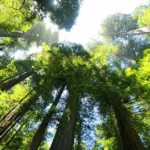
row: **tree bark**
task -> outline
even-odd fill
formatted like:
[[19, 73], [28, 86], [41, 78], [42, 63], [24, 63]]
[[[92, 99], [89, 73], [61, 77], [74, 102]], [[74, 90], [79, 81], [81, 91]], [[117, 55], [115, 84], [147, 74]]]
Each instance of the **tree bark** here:
[[33, 138], [29, 149], [32, 150], [38, 150], [38, 146], [39, 147], [41, 143], [47, 128], [50, 121], [52, 117], [52, 116], [55, 112], [55, 110], [54, 110], [58, 103], [64, 90], [65, 86], [64, 84], [59, 91], [49, 111], [43, 119], [40, 125]]
[[30, 76], [34, 73], [33, 71], [29, 71], [29, 72], [24, 73], [18, 77], [16, 78], [14, 78], [5, 83], [4, 83], [0, 85], [0, 89], [1, 91], [5, 91], [6, 90], [7, 91], [8, 90], [17, 84], [24, 80]]
[[37, 96], [34, 96], [28, 100], [21, 105], [18, 109], [19, 110], [13, 109], [7, 116], [6, 118], [6, 115], [4, 119], [0, 121], [0, 142], [3, 139], [12, 128], [16, 123], [18, 121], [19, 121], [30, 108], [35, 102], [37, 98]]
[[147, 27], [143, 27], [138, 29], [132, 30], [128, 32], [127, 31], [127, 35], [139, 35], [146, 34], [150, 34], [150, 26], [145, 26]]
[[16, 73], [16, 74], [4, 79], [0, 81], [0, 85], [1, 84], [9, 80], [19, 76], [25, 73], [26, 72], [18, 72], [20, 73]]
[[131, 121], [128, 113], [126, 109], [122, 104], [120, 100], [121, 99], [113, 99], [113, 101], [111, 101], [111, 104], [114, 111], [120, 133], [123, 145], [124, 150], [145, 150], [144, 146], [139, 137], [138, 134], [134, 128]]
[[0, 37], [4, 37], [17, 38], [27, 38], [26, 34], [25, 36], [26, 33], [22, 33], [16, 32], [7, 33], [1, 30], [0, 31]]
[[55, 135], [54, 139], [50, 148], [50, 150], [71, 150], [73, 149], [74, 139], [75, 126], [76, 122], [77, 111], [78, 99], [76, 99], [74, 95], [70, 95], [68, 98], [67, 105], [65, 109], [62, 117], [57, 130]]
[[8, 115], [9, 117], [11, 112], [12, 114], [12, 110], [13, 111], [18, 107], [16, 106], [20, 105], [24, 100], [25, 99], [35, 90], [32, 90], [27, 94], [20, 100], [18, 104], [14, 105], [9, 111], [0, 118], [0, 122], [6, 119], [7, 117], [8, 119]]
[[82, 122], [80, 118], [79, 125], [78, 134], [77, 132], [78, 136], [77, 134], [77, 146], [76, 150], [82, 150], [81, 143], [82, 145], [82, 138], [81, 140], [82, 132], [81, 133], [82, 126]]
[[2, 150], [6, 150], [4, 149], [8, 147], [8, 146], [15, 137], [21, 130], [26, 123], [27, 123], [28, 119], [19, 127], [19, 128], [15, 133], [5, 145], [5, 148], [4, 146]]

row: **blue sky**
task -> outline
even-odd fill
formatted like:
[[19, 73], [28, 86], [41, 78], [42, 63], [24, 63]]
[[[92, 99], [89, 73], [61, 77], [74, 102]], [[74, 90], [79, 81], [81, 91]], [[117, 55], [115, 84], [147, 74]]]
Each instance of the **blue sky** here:
[[107, 16], [116, 12], [129, 13], [131, 13], [138, 5], [147, 3], [149, 1], [147, 0], [83, 0], [82, 5], [80, 10], [79, 15], [76, 21], [76, 23], [72, 28], [70, 32], [66, 32], [65, 30], [61, 30], [60, 33], [60, 41], [64, 41], [64, 40], [72, 42], [80, 43], [84, 45], [88, 43], [91, 39], [96, 39], [99, 37], [98, 34], [100, 31], [100, 26], [102, 22]]

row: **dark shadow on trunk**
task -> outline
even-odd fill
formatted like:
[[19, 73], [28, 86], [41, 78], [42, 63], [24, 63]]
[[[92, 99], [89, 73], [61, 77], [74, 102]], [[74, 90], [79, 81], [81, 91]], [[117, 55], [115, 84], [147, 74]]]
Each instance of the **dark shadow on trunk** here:
[[134, 128], [131, 121], [128, 113], [126, 109], [122, 104], [121, 100], [118, 98], [119, 99], [114, 99], [110, 101], [111, 104], [114, 111], [120, 133], [120, 134], [122, 141], [124, 150], [145, 150], [144, 146], [139, 137], [138, 134]]
[[47, 128], [49, 123], [51, 120], [52, 116], [55, 112], [55, 108], [57, 105], [60, 99], [65, 87], [65, 85], [63, 85], [58, 92], [58, 93], [48, 113], [46, 114], [41, 123], [32, 140], [32, 142], [29, 149], [32, 150], [38, 150], [38, 146], [39, 147], [41, 143]]
[[33, 71], [29, 71], [29, 72], [24, 73], [18, 77], [10, 80], [7, 82], [0, 85], [0, 89], [1, 91], [5, 91], [6, 90], [7, 91], [8, 90], [17, 84], [24, 80], [30, 76], [34, 73]]
[[67, 105], [64, 111], [63, 115], [61, 119], [57, 130], [55, 135], [54, 139], [50, 148], [50, 150], [71, 150], [73, 149], [74, 139], [75, 126], [77, 118], [77, 114], [78, 100], [75, 96], [70, 94], [67, 101]]
[[33, 106], [33, 105], [36, 101], [38, 99], [37, 96], [34, 96], [28, 100], [21, 105], [17, 110], [15, 109], [14, 109], [7, 115], [8, 116], [4, 118], [6, 119], [1, 120], [0, 123], [0, 142], [3, 139], [12, 128], [25, 114], [29, 109], [30, 111], [31, 106]]
[[1, 150], [5, 150], [5, 147], [6, 149], [13, 140], [16, 136], [21, 130], [23, 127], [28, 121], [28, 119], [26, 119], [26, 120], [19, 128], [15, 133], [8, 141], [5, 145], [3, 149]]

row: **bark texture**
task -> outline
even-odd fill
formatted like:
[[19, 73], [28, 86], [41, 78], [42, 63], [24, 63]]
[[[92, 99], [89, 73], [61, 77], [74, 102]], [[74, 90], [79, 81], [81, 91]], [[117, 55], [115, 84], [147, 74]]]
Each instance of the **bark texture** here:
[[146, 34], [150, 34], [150, 26], [145, 26], [147, 27], [143, 27], [138, 29], [132, 30], [126, 33], [129, 35], [139, 35]]
[[5, 148], [7, 148], [9, 145], [13, 140], [16, 136], [21, 130], [26, 123], [27, 123], [28, 119], [19, 127], [19, 128], [15, 133], [5, 145], [6, 146], [1, 150], [5, 150]]
[[55, 112], [54, 108], [56, 107], [60, 99], [65, 87], [65, 85], [63, 85], [59, 91], [49, 111], [43, 119], [40, 125], [33, 138], [29, 149], [32, 150], [38, 150], [38, 146], [39, 147], [41, 143], [47, 128], [50, 121], [52, 117], [52, 116]]
[[27, 38], [27, 35], [24, 33], [15, 32], [7, 33], [1, 30], [0, 31], [0, 37], [4, 37], [17, 38]]
[[50, 148], [50, 150], [71, 150], [73, 149], [74, 139], [75, 126], [76, 122], [77, 110], [78, 99], [77, 99], [72, 95], [70, 95], [68, 99], [66, 108], [65, 109], [62, 117], [57, 130], [55, 135], [54, 139]]
[[36, 98], [38, 97], [34, 96], [25, 102], [16, 110], [16, 108], [13, 108], [0, 122], [0, 141], [2, 140], [13, 127], [24, 115], [30, 108], [35, 102], [38, 99]]
[[111, 101], [111, 104], [113, 108], [117, 122], [120, 133], [120, 135], [121, 137], [124, 150], [145, 150], [144, 146], [139, 137], [138, 134], [134, 128], [131, 121], [128, 113], [126, 109], [122, 104], [119, 98], [117, 99], [113, 99], [115, 100]]
[[27, 78], [33, 74], [33, 71], [29, 71], [29, 72], [24, 73], [16, 78], [14, 78], [5, 83], [3, 83], [0, 85], [0, 89], [1, 91], [5, 91], [6, 89], [6, 91], [13, 87], [15, 85], [19, 83]]

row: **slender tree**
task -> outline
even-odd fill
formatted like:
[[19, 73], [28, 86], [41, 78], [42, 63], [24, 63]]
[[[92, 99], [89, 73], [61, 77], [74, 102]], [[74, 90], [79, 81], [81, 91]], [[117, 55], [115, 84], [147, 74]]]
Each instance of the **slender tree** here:
[[26, 101], [20, 106], [18, 110], [15, 109], [10, 112], [7, 116], [7, 117], [5, 116], [3, 120], [0, 121], [0, 142], [3, 139], [12, 128], [16, 123], [16, 122], [20, 120], [29, 109], [30, 111], [30, 107], [34, 104], [37, 99], [37, 96], [34, 96], [32, 97]]
[[5, 91], [6, 89], [6, 91], [13, 87], [15, 85], [19, 83], [27, 78], [33, 74], [35, 73], [31, 70], [31, 71], [26, 72], [18, 76], [17, 77], [10, 80], [5, 83], [3, 83], [0, 85], [0, 89], [1, 91]]
[[54, 110], [58, 103], [64, 90], [65, 86], [65, 83], [60, 89], [58, 92], [58, 93], [50, 109], [46, 115], [44, 117], [40, 125], [33, 138], [29, 149], [32, 150], [38, 150], [39, 147], [41, 143], [47, 128], [49, 123], [52, 118], [53, 113], [54, 115], [55, 110]]
[[21, 130], [27, 122], [28, 120], [27, 118], [23, 123], [15, 133], [7, 142], [3, 148], [2, 150], [6, 150], [4, 149], [12, 142], [15, 137]]

